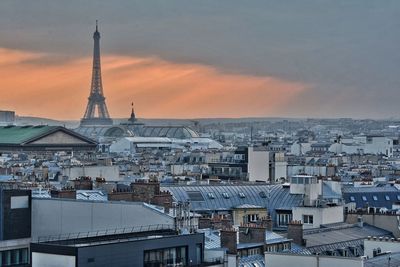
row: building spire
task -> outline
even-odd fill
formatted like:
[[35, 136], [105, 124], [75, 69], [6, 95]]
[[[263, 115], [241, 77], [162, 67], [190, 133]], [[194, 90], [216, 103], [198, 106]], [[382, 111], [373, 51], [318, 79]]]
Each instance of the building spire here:
[[96, 32], [98, 32], [98, 20], [96, 20]]
[[131, 114], [129, 120], [131, 123], [135, 123], [136, 119], [135, 113], [134, 110], [134, 104], [132, 101], [131, 106]]

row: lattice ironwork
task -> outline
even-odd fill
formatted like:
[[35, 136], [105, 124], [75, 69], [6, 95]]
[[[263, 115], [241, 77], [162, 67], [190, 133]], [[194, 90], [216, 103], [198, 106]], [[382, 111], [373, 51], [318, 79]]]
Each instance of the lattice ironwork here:
[[84, 116], [81, 121], [81, 125], [110, 125], [112, 124], [105, 101], [103, 90], [101, 72], [100, 49], [100, 34], [98, 30], [98, 25], [96, 20], [96, 30], [93, 35], [94, 42], [93, 61], [92, 77], [90, 93], [86, 110]]

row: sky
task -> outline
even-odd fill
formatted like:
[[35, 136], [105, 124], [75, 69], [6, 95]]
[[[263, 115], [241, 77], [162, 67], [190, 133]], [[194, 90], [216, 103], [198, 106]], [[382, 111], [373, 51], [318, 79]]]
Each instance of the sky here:
[[299, 1], [277, 0], [148, 0], [84, 1], [38, 0], [34, 1], [4, 0], [0, 2], [0, 109], [11, 109], [20, 115], [37, 116], [58, 119], [78, 119], [83, 116], [90, 87], [93, 41], [92, 36], [97, 18], [101, 35], [102, 72], [104, 92], [111, 117], [129, 117], [130, 103], [134, 102], [137, 117], [148, 118], [254, 117], [342, 117], [365, 118], [398, 118], [400, 91], [400, 31], [400, 0], [305, 0]]

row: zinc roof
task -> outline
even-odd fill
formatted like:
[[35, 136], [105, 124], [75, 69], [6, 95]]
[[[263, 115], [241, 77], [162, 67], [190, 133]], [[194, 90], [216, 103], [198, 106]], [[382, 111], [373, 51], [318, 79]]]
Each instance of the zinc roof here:
[[[272, 218], [274, 221], [276, 213], [275, 210], [281, 208], [290, 208], [301, 205], [302, 201], [302, 195], [290, 194], [288, 187], [284, 187], [281, 185], [263, 185], [255, 184], [253, 185], [194, 185], [186, 186], [166, 185], [162, 186], [162, 190], [168, 190], [173, 196], [176, 201], [190, 201], [191, 210], [197, 212], [229, 211], [236, 207], [245, 204], [268, 208]], [[190, 197], [195, 194], [200, 197], [195, 199]]]
[[370, 225], [364, 224], [364, 227], [355, 226], [351, 225], [351, 226], [338, 229], [322, 229], [306, 231], [304, 233], [304, 239], [306, 239], [306, 244], [307, 248], [310, 248], [318, 246], [326, 245], [357, 240], [362, 240], [370, 236], [391, 236], [391, 233], [387, 231]]
[[56, 132], [61, 131], [67, 134], [75, 137], [93, 145], [97, 144], [93, 141], [75, 132], [60, 126], [48, 126], [44, 125], [30, 126], [15, 126], [11, 125], [7, 126], [0, 127], [0, 144], [4, 146], [26, 145], [36, 140]]
[[32, 139], [52, 131], [59, 126], [45, 126], [39, 125], [41, 126], [6, 126], [0, 127], [0, 144], [19, 144], [24, 143]]

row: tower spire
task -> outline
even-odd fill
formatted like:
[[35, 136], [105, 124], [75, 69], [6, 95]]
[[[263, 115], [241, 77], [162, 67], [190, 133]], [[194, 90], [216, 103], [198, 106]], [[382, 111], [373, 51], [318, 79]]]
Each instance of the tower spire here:
[[131, 106], [131, 114], [129, 120], [131, 123], [135, 123], [136, 119], [135, 113], [134, 110], [134, 104], [132, 101]]
[[92, 77], [90, 93], [86, 110], [84, 116], [81, 120], [81, 125], [112, 125], [112, 121], [110, 118], [105, 101], [105, 98], [103, 94], [102, 80], [101, 75], [100, 52], [100, 34], [98, 31], [98, 22], [96, 19], [96, 30], [93, 35], [94, 42], [93, 59]]
[[96, 20], [96, 32], [98, 32], [98, 20]]

